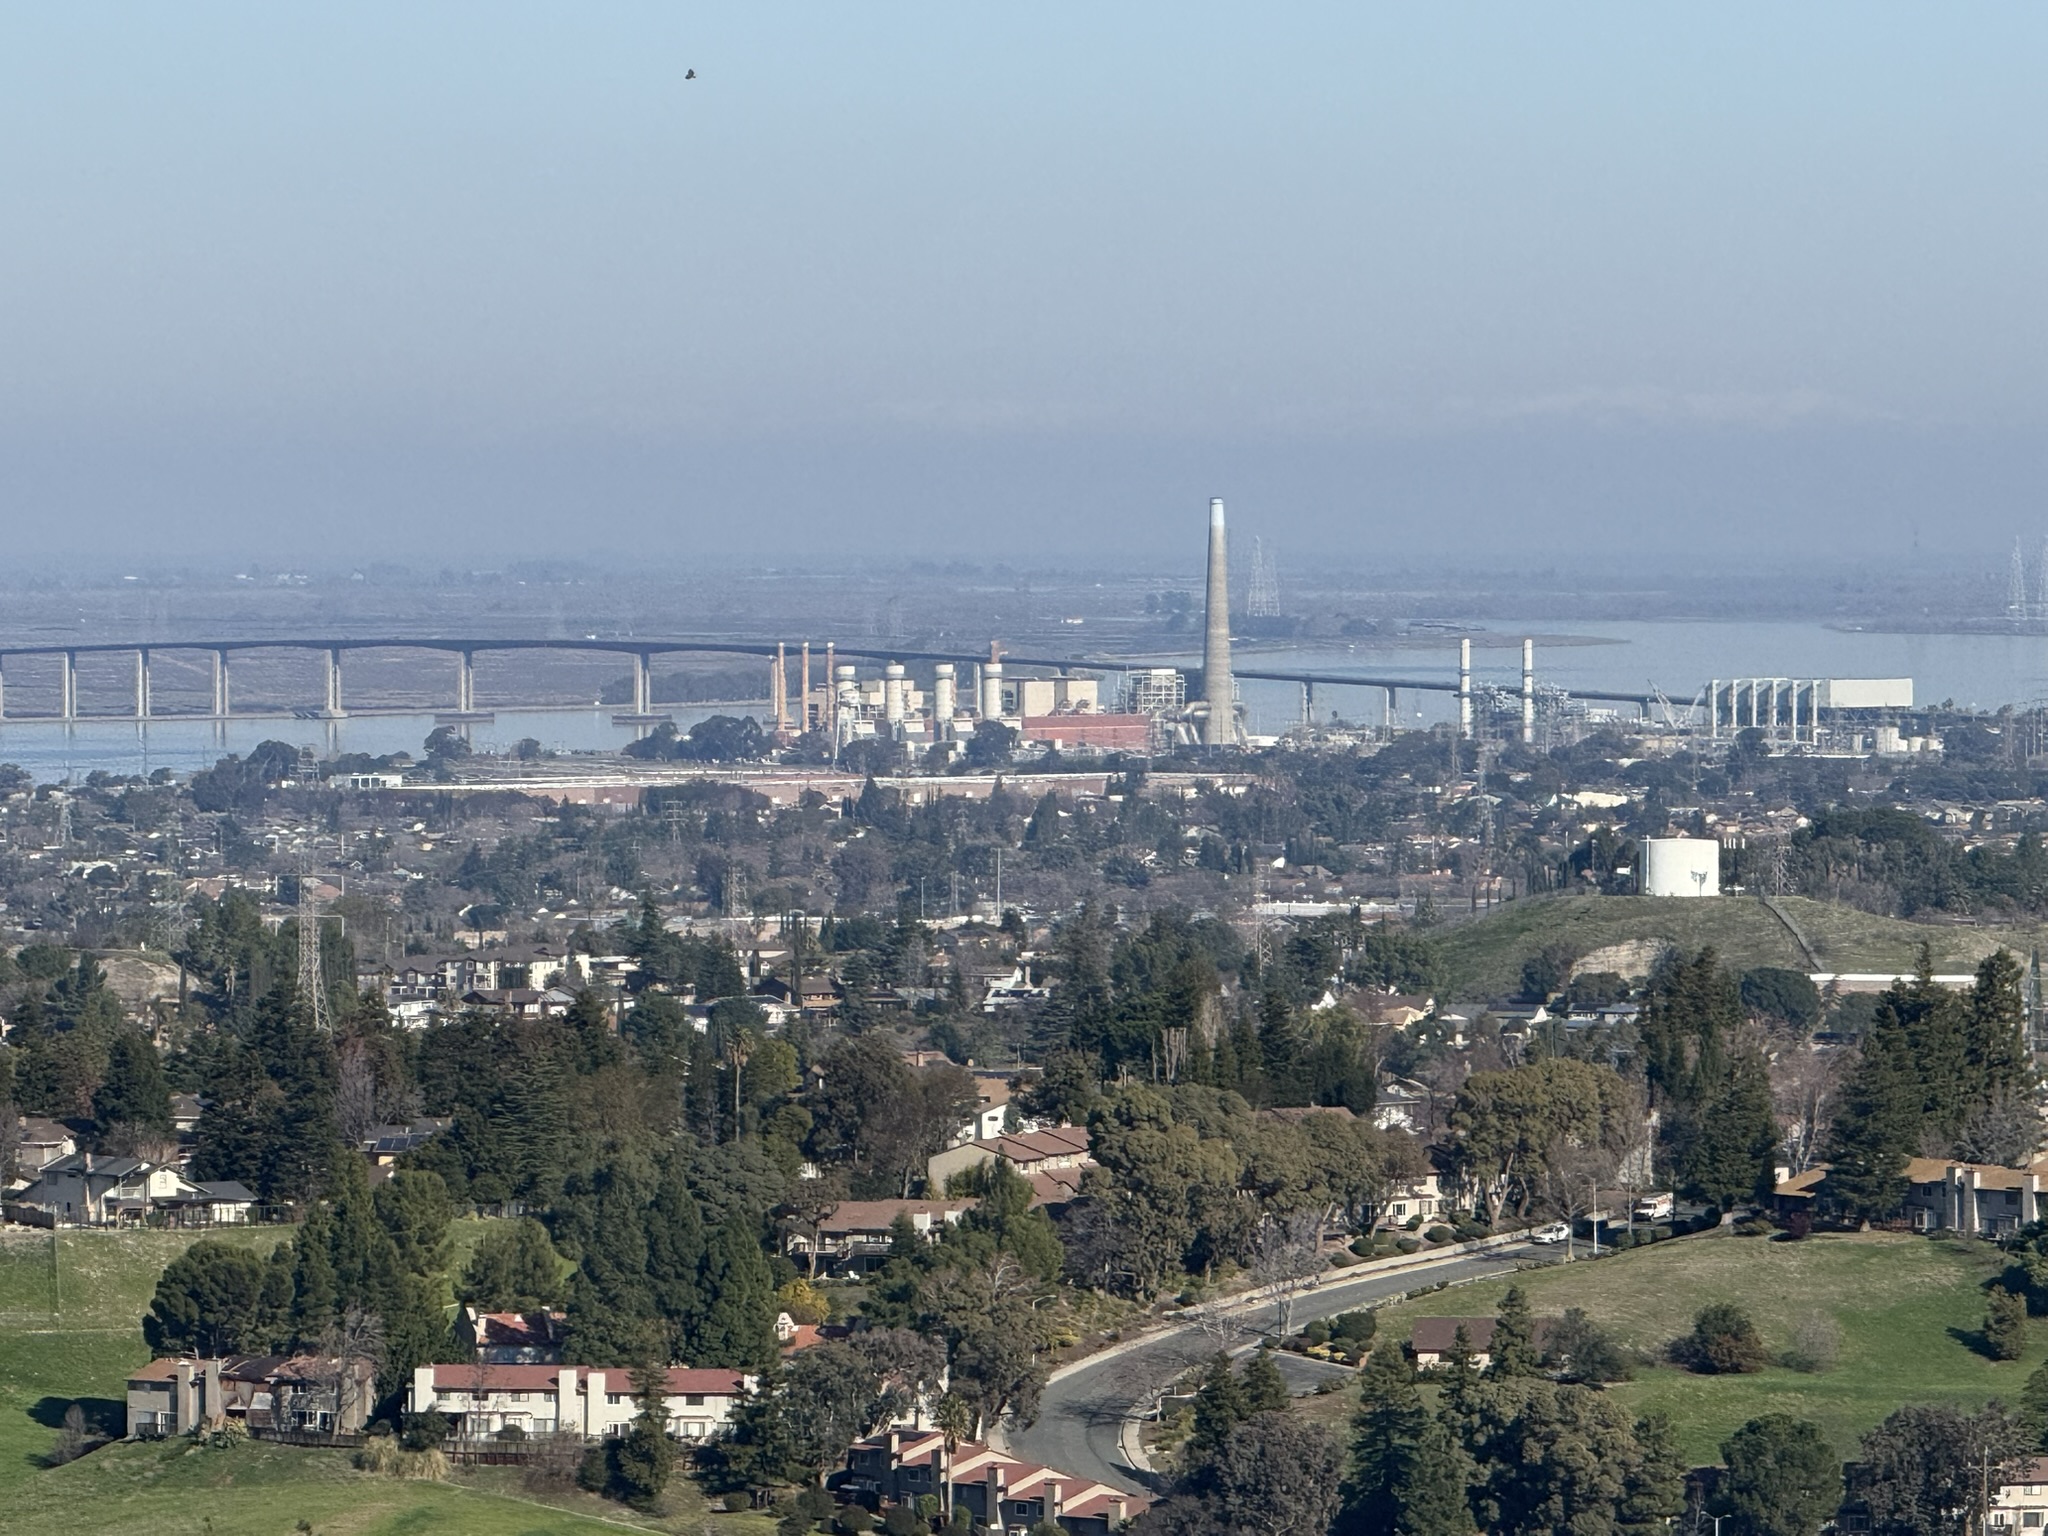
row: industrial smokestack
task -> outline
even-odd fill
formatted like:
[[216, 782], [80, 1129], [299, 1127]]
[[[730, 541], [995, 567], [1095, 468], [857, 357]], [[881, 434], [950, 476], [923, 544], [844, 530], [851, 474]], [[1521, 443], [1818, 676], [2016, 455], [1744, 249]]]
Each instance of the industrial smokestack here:
[[1469, 739], [1473, 734], [1473, 718], [1470, 667], [1471, 645], [1469, 637], [1460, 639], [1460, 649], [1458, 691], [1458, 733], [1460, 738]]
[[1535, 737], [1535, 683], [1533, 638], [1525, 638], [1522, 645], [1522, 741], [1526, 744], [1533, 744]]
[[932, 713], [935, 738], [950, 735], [950, 728], [956, 707], [956, 670], [953, 663], [942, 662], [935, 665]]
[[991, 661], [982, 669], [982, 689], [981, 712], [985, 719], [994, 720], [1001, 719], [1003, 712], [1003, 670], [1000, 661]]
[[902, 664], [891, 662], [885, 667], [884, 698], [884, 717], [886, 722], [892, 726], [900, 725], [904, 720], [905, 710], [906, 669]]
[[1204, 694], [1207, 710], [1204, 726], [1204, 743], [1212, 747], [1237, 744], [1234, 692], [1231, 665], [1227, 557], [1224, 502], [1213, 498], [1210, 505], [1204, 652]]

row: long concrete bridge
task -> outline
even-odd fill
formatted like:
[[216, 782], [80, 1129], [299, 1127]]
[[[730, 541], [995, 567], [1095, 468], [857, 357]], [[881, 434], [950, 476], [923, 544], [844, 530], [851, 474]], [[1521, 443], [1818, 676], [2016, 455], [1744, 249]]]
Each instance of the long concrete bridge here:
[[[480, 654], [544, 651], [616, 655], [631, 663], [632, 716], [653, 715], [652, 669], [655, 658], [668, 655], [705, 654], [797, 659], [798, 646], [776, 641], [637, 638], [512, 638], [424, 636], [353, 636], [0, 645], [0, 719], [19, 722], [101, 720], [223, 720], [233, 717], [232, 659], [254, 651], [294, 651], [322, 657], [324, 686], [318, 707], [301, 710], [328, 719], [345, 718], [344, 657], [357, 652], [405, 650], [445, 654], [455, 663], [448, 705], [419, 707], [419, 713], [476, 714], [475, 661]], [[840, 661], [983, 663], [998, 655], [1004, 666], [1070, 672], [1128, 672], [1164, 667], [1191, 670], [1186, 663], [1140, 657], [1037, 657], [996, 650], [987, 652], [825, 645], [817, 649], [800, 642], [804, 665], [814, 653], [825, 663], [825, 685]], [[1239, 679], [1294, 683], [1310, 701], [1317, 687], [1365, 688], [1385, 692], [1389, 711], [1402, 690], [1458, 695], [1462, 723], [1469, 731], [1472, 690], [1469, 648], [1462, 646], [1459, 672], [1449, 677], [1394, 677], [1358, 672], [1238, 666], [1234, 673]], [[152, 698], [153, 661], [166, 652], [211, 659], [209, 708], [160, 715]], [[84, 714], [79, 707], [78, 668], [81, 657], [128, 656], [133, 658], [132, 709]], [[7, 709], [7, 668], [28, 657], [54, 659], [58, 664], [56, 711], [30, 715], [10, 714]], [[1636, 705], [1647, 713], [1658, 694], [1573, 690], [1575, 698]], [[1533, 705], [1533, 668], [1525, 646], [1522, 687], [1525, 716]]]

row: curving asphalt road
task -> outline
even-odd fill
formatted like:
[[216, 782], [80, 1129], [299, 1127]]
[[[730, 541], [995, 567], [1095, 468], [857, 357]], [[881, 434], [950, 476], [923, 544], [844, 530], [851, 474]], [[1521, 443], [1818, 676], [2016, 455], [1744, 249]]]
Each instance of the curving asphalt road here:
[[[1126, 1417], [1190, 1367], [1212, 1356], [1221, 1341], [1216, 1331], [1188, 1322], [1102, 1352], [1055, 1372], [1044, 1391], [1037, 1420], [1029, 1429], [1011, 1430], [1007, 1443], [1016, 1454], [1074, 1475], [1134, 1491], [1143, 1490], [1147, 1477], [1131, 1468], [1120, 1446]], [[1442, 1259], [1396, 1270], [1329, 1281], [1296, 1297], [1293, 1308], [1294, 1326], [1402, 1294], [1420, 1285], [1487, 1277], [1538, 1257], [1551, 1258], [1555, 1252], [1515, 1243], [1485, 1252]], [[1252, 1336], [1277, 1324], [1275, 1303], [1264, 1300], [1230, 1310]], [[1282, 1355], [1283, 1369], [1297, 1391], [1308, 1390], [1314, 1377], [1292, 1368], [1298, 1364], [1313, 1373], [1310, 1363]]]

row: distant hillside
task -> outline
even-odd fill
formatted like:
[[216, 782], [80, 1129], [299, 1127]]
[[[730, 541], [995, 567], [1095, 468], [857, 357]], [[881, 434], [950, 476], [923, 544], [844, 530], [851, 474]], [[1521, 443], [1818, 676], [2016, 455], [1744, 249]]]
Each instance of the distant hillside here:
[[[1663, 939], [1689, 951], [1712, 943], [1731, 967], [1782, 966], [1804, 971], [1813, 969], [1783, 922], [1762, 901], [1745, 895], [1703, 899], [1572, 896], [1515, 901], [1491, 914], [1444, 930], [1438, 937], [1446, 956], [1450, 996], [1465, 998], [1499, 998], [1517, 993], [1524, 963], [1550, 943], [1565, 942], [1581, 953], [1634, 941]], [[1840, 971], [1910, 970], [1924, 942], [1932, 947], [1936, 972], [1966, 971], [2002, 943], [2024, 958], [2041, 939], [2041, 928], [1935, 926], [1882, 917], [1824, 902], [1787, 896], [1777, 903], [1801, 932], [1822, 969]]]

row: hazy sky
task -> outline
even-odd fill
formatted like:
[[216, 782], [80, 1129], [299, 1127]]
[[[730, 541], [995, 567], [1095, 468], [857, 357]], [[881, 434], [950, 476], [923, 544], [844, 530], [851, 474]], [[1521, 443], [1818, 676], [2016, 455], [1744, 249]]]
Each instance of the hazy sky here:
[[743, 556], [774, 564], [952, 555], [1195, 566], [1209, 494], [1300, 561], [1506, 563], [1587, 543], [1603, 563], [1688, 551], [1717, 567], [1796, 556], [1999, 561], [2014, 533], [2047, 528], [2048, 7], [2025, 5], [1428, 6], [516, 4], [7, 6], [0, 21], [0, 502], [15, 554], [304, 561]]

